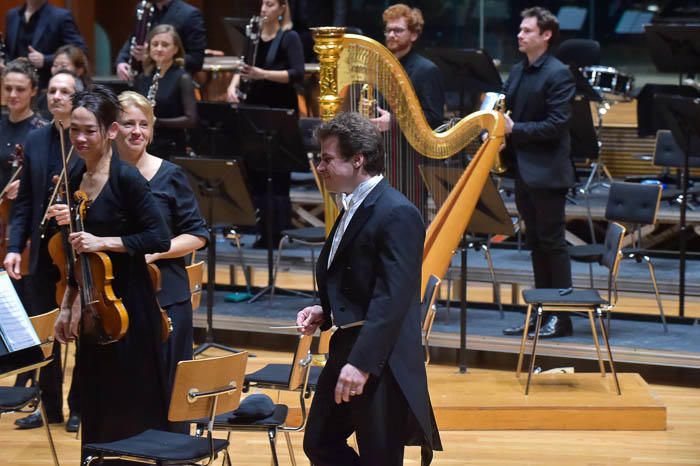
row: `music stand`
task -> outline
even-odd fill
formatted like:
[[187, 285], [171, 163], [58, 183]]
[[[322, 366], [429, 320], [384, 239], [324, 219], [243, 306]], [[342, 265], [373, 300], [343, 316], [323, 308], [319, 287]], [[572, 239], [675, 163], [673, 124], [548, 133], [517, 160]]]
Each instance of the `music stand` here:
[[441, 71], [446, 91], [456, 91], [459, 96], [459, 108], [460, 116], [464, 116], [474, 111], [478, 108], [480, 101], [479, 97], [482, 92], [498, 92], [502, 90], [503, 83], [491, 57], [485, 50], [477, 49], [435, 48], [423, 49], [423, 54], [437, 65]]
[[678, 73], [680, 78], [683, 73], [700, 73], [700, 25], [664, 24], [647, 24], [644, 28], [651, 57], [658, 71], [663, 72]]
[[673, 136], [684, 155], [682, 170], [682, 188], [683, 192], [680, 209], [679, 274], [679, 316], [684, 317], [685, 278], [686, 264], [687, 234], [688, 227], [686, 220], [688, 189], [690, 166], [696, 167], [700, 166], [700, 98], [690, 98], [657, 94], [654, 98], [655, 107], [665, 127], [671, 130]]
[[212, 347], [228, 351], [237, 352], [232, 348], [214, 342], [213, 324], [214, 291], [216, 275], [216, 229], [233, 225], [247, 226], [255, 224], [255, 213], [238, 160], [234, 159], [227, 160], [204, 158], [178, 157], [172, 161], [181, 166], [186, 172], [200, 207], [206, 218], [209, 232], [209, 241], [207, 247], [207, 324], [205, 342], [194, 351], [195, 356]]
[[[460, 373], [466, 372], [466, 349], [467, 305], [467, 233], [484, 234], [492, 235], [494, 234], [512, 236], [514, 232], [513, 224], [501, 197], [492, 179], [488, 177], [478, 200], [474, 211], [465, 232], [461, 247], [460, 279], [461, 283], [460, 304], [460, 344], [459, 351]], [[442, 205], [464, 170], [462, 167], [439, 167], [423, 165], [419, 169], [429, 192], [433, 197], [437, 206]]]
[[198, 153], [205, 153], [212, 157], [223, 157], [230, 158], [231, 154], [230, 146], [232, 141], [237, 141], [241, 140], [237, 132], [236, 115], [236, 105], [227, 102], [199, 101], [197, 104], [197, 113], [201, 127], [205, 129], [207, 135], [208, 147], [198, 147]]
[[266, 191], [266, 239], [268, 266], [268, 285], [250, 299], [249, 303], [254, 302], [267, 293], [272, 291], [273, 278], [273, 243], [274, 199], [272, 181], [272, 175], [274, 171], [288, 172], [305, 170], [309, 165], [304, 151], [297, 117], [293, 110], [239, 105], [236, 111], [238, 129], [238, 134], [247, 136], [239, 139], [240, 143], [239, 148], [240, 152], [245, 155], [248, 168], [267, 172]]
[[224, 30], [232, 51], [231, 55], [236, 56], [243, 56], [248, 42], [246, 35], [246, 26], [249, 24], [250, 18], [236, 17], [223, 17], [222, 20], [224, 26]]

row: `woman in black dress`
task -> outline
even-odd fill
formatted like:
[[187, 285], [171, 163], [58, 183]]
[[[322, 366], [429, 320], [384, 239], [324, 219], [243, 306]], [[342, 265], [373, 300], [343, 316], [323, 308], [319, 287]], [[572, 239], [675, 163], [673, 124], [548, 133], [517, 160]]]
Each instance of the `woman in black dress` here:
[[153, 28], [148, 35], [148, 55], [144, 62], [144, 72], [135, 77], [133, 89], [149, 99], [154, 107], [156, 119], [154, 139], [149, 146], [149, 152], [161, 158], [167, 159], [171, 157], [186, 155], [186, 129], [195, 127], [197, 122], [196, 104], [192, 77], [183, 68], [185, 54], [181, 39], [175, 29], [170, 24], [162, 24]]
[[[32, 107], [32, 100], [38, 93], [38, 75], [36, 70], [26, 58], [18, 58], [8, 63], [2, 73], [2, 79], [3, 95], [6, 96], [8, 113], [0, 119], [0, 190], [4, 188], [12, 175], [11, 158], [15, 151], [15, 144], [24, 145], [28, 134], [31, 130], [45, 126], [48, 122], [36, 114]], [[15, 180], [6, 194], [6, 200], [15, 200], [19, 187], [19, 180]]]
[[161, 273], [161, 290], [158, 294], [159, 303], [167, 312], [172, 322], [173, 330], [164, 346], [165, 366], [168, 374], [169, 390], [171, 390], [178, 361], [193, 359], [193, 319], [188, 276], [185, 267], [185, 257], [205, 246], [208, 234], [205, 222], [200, 214], [197, 202], [184, 172], [179, 166], [152, 155], [145, 150], [153, 134], [154, 113], [150, 103], [140, 94], [133, 92], [123, 92], [119, 97], [122, 110], [119, 122], [119, 131], [116, 141], [118, 152], [123, 161], [135, 166], [148, 183], [169, 229], [171, 244], [170, 249], [162, 253], [146, 254], [146, 261], [157, 265]]
[[[85, 163], [85, 171], [70, 181], [72, 186], [85, 192], [91, 201], [84, 222], [84, 231], [69, 234], [69, 242], [77, 253], [104, 252], [111, 258], [114, 275], [112, 286], [117, 297], [121, 298], [130, 320], [126, 335], [115, 343], [103, 345], [89, 343], [84, 334], [79, 337], [81, 421], [82, 443], [107, 442], [125, 438], [151, 428], [162, 429], [167, 426], [167, 383], [162, 353], [160, 312], [146, 266], [145, 255], [169, 250], [170, 242], [167, 227], [147, 182], [135, 168], [121, 161], [111, 144], [118, 132], [119, 103], [115, 95], [105, 87], [97, 86], [93, 90], [74, 94], [70, 131], [70, 139], [77, 153]], [[73, 279], [64, 296], [55, 330], [57, 341], [64, 342], [77, 337], [81, 312], [70, 313], [79, 291]], [[69, 223], [69, 212], [64, 204], [51, 206], [50, 212], [61, 226]]]
[[[260, 14], [263, 19], [261, 29], [261, 35], [254, 66], [243, 65], [239, 74], [235, 74], [229, 86], [227, 94], [229, 101], [236, 103], [243, 102], [240, 91], [247, 88], [244, 104], [277, 108], [294, 109], [298, 116], [298, 103], [295, 84], [301, 83], [304, 73], [304, 59], [302, 43], [297, 32], [291, 30], [290, 10], [287, 0], [262, 0]], [[275, 245], [279, 240], [281, 230], [288, 228], [291, 218], [291, 204], [289, 194], [290, 184], [290, 171], [273, 168], [272, 179], [274, 194], [274, 215], [272, 227], [273, 236], [271, 240]], [[267, 220], [266, 181], [269, 174], [264, 170], [249, 166], [248, 171], [252, 197], [256, 207], [260, 212], [258, 228], [261, 237], [256, 246], [265, 248], [267, 241]]]

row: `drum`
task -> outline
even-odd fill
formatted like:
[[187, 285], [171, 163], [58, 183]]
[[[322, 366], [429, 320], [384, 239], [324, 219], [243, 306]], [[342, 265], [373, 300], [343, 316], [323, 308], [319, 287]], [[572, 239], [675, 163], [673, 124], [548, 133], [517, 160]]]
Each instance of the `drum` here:
[[227, 101], [227, 90], [234, 73], [240, 65], [241, 61], [240, 57], [228, 56], [205, 56], [202, 72], [197, 72], [196, 81], [200, 84], [202, 100], [211, 101]]
[[592, 87], [608, 100], [630, 100], [634, 82], [634, 77], [630, 75], [623, 73], [612, 67], [602, 66], [589, 66], [582, 69], [582, 73]]

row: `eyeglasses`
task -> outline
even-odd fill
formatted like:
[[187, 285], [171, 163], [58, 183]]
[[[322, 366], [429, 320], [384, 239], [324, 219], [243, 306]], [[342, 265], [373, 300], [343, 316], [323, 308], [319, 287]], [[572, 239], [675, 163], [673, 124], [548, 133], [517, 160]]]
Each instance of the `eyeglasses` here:
[[387, 36], [391, 35], [392, 33], [395, 35], [400, 35], [406, 32], [408, 30], [405, 28], [388, 28], [384, 30], [384, 35]]

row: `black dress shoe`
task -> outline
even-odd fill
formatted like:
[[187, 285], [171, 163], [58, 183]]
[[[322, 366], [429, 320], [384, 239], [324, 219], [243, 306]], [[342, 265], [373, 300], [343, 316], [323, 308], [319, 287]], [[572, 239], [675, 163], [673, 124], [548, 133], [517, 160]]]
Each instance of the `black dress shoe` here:
[[[567, 336], [571, 336], [573, 333], [572, 323], [569, 316], [551, 315], [540, 329], [539, 336], [540, 339], [547, 338], [554, 338]], [[529, 338], [534, 338], [534, 326], [530, 327], [533, 331], [528, 334]]]
[[71, 413], [67, 422], [66, 421], [65, 429], [67, 432], [71, 432], [73, 433], [78, 432], [80, 424], [80, 416], [77, 414]]
[[[40, 412], [36, 412], [23, 418], [17, 419], [14, 422], [18, 429], [29, 429], [38, 428], [43, 426], [43, 421]], [[55, 419], [49, 418], [48, 420], [50, 424], [62, 423], [64, 419]]]
[[[517, 335], [522, 335], [525, 327], [524, 323], [516, 327], [511, 327], [507, 328], [502, 331], [504, 335], [510, 335], [508, 336]], [[530, 318], [529, 326], [528, 330], [531, 331], [535, 328], [535, 324], [537, 319], [537, 314], [532, 314]]]

